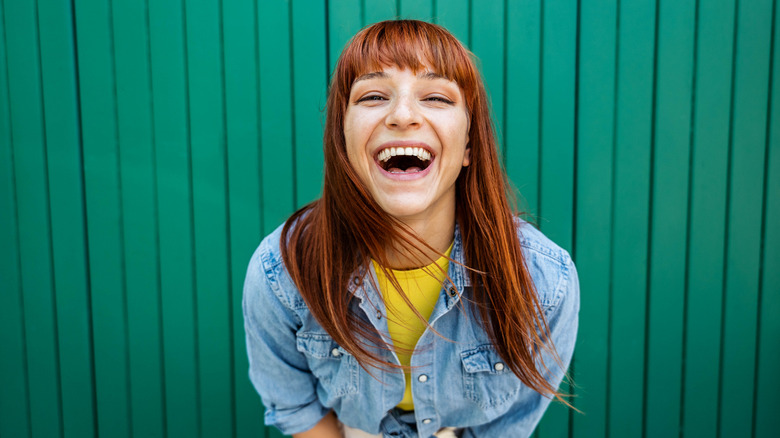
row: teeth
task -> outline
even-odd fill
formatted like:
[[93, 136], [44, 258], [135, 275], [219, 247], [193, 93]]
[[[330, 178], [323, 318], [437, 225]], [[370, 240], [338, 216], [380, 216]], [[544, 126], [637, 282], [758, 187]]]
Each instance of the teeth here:
[[393, 147], [382, 150], [377, 157], [379, 161], [387, 161], [390, 157], [400, 155], [415, 156], [424, 161], [429, 161], [431, 158], [431, 153], [423, 148], [415, 147]]

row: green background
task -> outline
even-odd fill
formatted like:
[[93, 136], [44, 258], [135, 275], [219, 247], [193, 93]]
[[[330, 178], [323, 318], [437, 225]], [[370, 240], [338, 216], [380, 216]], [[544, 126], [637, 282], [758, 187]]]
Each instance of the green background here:
[[263, 427], [261, 402], [248, 381], [240, 303], [245, 266], [258, 241], [297, 208], [318, 196], [322, 175], [321, 133], [327, 80], [343, 44], [362, 26], [385, 18], [410, 17], [442, 23], [475, 52], [488, 85], [507, 171], [546, 234], [573, 253], [580, 273], [582, 300], [580, 335], [573, 367], [576, 413], [554, 404], [539, 426], [538, 437], [776, 437], [780, 427], [780, 84], [777, 0], [547, 0], [317, 0], [0, 0], [0, 437], [242, 437], [279, 436]]

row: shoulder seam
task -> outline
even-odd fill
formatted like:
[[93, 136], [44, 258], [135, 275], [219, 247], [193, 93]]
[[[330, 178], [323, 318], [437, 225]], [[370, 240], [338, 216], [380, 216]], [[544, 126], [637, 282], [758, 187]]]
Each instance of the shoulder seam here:
[[262, 270], [268, 281], [270, 287], [276, 297], [283, 306], [296, 315], [296, 318], [299, 318], [295, 307], [287, 295], [282, 293], [282, 289], [280, 286], [277, 274], [278, 269], [283, 263], [282, 257], [274, 255], [274, 251], [267, 246], [273, 243], [264, 240], [261, 244], [260, 249], [260, 259]]

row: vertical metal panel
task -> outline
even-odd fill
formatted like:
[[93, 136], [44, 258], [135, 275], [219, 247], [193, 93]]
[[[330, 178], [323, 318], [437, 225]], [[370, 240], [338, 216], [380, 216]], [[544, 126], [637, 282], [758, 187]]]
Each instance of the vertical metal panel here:
[[468, 46], [470, 43], [470, 20], [469, 16], [470, 6], [470, 0], [446, 0], [448, 1], [436, 0], [434, 6], [434, 17], [437, 23], [445, 27], [462, 43]]
[[469, 44], [471, 49], [478, 59], [478, 64], [484, 79], [488, 95], [489, 108], [493, 116], [500, 151], [504, 149], [502, 145], [503, 136], [505, 73], [505, 24], [504, 20], [505, 8], [504, 2], [495, 1], [487, 3], [473, 2], [470, 16], [472, 33]]
[[157, 209], [159, 228], [160, 286], [161, 296], [164, 394], [165, 392], [166, 431], [168, 436], [200, 436], [200, 417], [197, 351], [196, 314], [194, 288], [192, 200], [189, 123], [184, 10], [181, 3], [151, 1], [149, 5], [149, 31], [155, 162], [157, 186]]
[[542, 12], [542, 25], [541, 100], [541, 122], [540, 137], [541, 143], [539, 184], [540, 188], [539, 221], [540, 228], [554, 241], [566, 249], [571, 251], [572, 241], [573, 216], [574, 134], [576, 37], [577, 27], [577, 6], [575, 1], [566, 3], [545, 3]]
[[6, 17], [4, 2], [0, 2], [0, 84], [0, 249], [0, 307], [2, 315], [0, 319], [0, 365], [0, 415], [0, 435], [30, 437], [30, 419], [28, 385], [28, 373], [25, 359], [26, 355], [26, 345], [24, 328], [23, 299], [20, 268], [19, 240], [13, 146], [13, 135], [11, 121], [11, 108], [8, 72]]
[[90, 281], [94, 335], [95, 371], [98, 436], [132, 436], [128, 357], [127, 319], [122, 222], [124, 218], [117, 135], [115, 65], [111, 16], [111, 5], [101, 0], [78, 2], [75, 10], [80, 83], [84, 169], [90, 261]]
[[433, 6], [433, 0], [401, 0], [398, 2], [399, 6], [398, 14], [399, 18], [410, 19], [415, 19], [425, 21], [432, 21], [434, 15]]
[[10, 115], [17, 208], [19, 247], [20, 277], [22, 289], [27, 372], [32, 376], [28, 382], [31, 436], [58, 436], [62, 434], [61, 395], [59, 373], [56, 313], [53, 276], [45, 126], [38, 26], [37, 2], [4, 2], [5, 15], [14, 18], [6, 21], [6, 54], [8, 62], [8, 96], [11, 108]]
[[732, 57], [735, 2], [717, 6], [709, 2], [700, 2], [698, 6], [694, 91], [690, 193], [690, 202], [687, 268], [687, 294], [685, 320], [685, 343], [684, 380], [682, 400], [682, 436], [715, 436], [717, 432], [717, 415], [718, 403], [725, 229]]
[[199, 372], [201, 432], [203, 436], [233, 435], [231, 404], [233, 397], [231, 351], [231, 303], [229, 297], [229, 260], [226, 147], [225, 131], [222, 22], [220, 1], [187, 3], [185, 8], [186, 24], [186, 37], [189, 97], [194, 228], [194, 251], [198, 346], [197, 353]]
[[323, 153], [322, 142], [325, 117], [327, 82], [326, 64], [327, 48], [325, 42], [327, 38], [324, 3], [309, 5], [293, 2], [291, 12], [292, 100], [293, 106], [295, 165], [296, 209], [320, 197], [323, 178]]
[[725, 436], [750, 436], [752, 427], [758, 304], [759, 265], [763, 194], [760, 188], [763, 187], [769, 62], [772, 18], [772, 1], [738, 1], [735, 48], [731, 133], [727, 223], [723, 332], [720, 405], [720, 435]]
[[269, 233], [285, 220], [293, 211], [295, 204], [295, 175], [294, 171], [295, 159], [292, 144], [292, 122], [293, 114], [291, 90], [292, 82], [290, 51], [290, 21], [288, 4], [282, 0], [273, 0], [262, 4], [258, 14], [260, 58], [260, 120], [263, 200], [263, 212], [264, 232]]
[[656, 71], [652, 186], [647, 335], [646, 356], [645, 436], [671, 436], [679, 434], [680, 416], [680, 395], [682, 390], [683, 326], [684, 313], [688, 196], [692, 86], [695, 16], [695, 0], [685, 1], [660, 1], [658, 6], [657, 65]]
[[780, 223], [780, 138], [780, 65], [778, 22], [779, 16], [776, 1], [774, 7], [771, 75], [768, 123], [768, 134], [765, 159], [764, 214], [762, 228], [762, 259], [759, 298], [759, 332], [757, 356], [755, 408], [753, 431], [755, 438], [767, 438], [775, 435], [780, 428], [780, 418], [777, 414], [777, 395], [780, 390], [780, 379], [776, 370], [780, 360], [780, 319], [776, 317], [780, 314], [780, 228], [776, 225]]
[[[225, 102], [227, 149], [230, 242], [230, 285], [232, 321], [232, 349], [235, 399], [234, 404], [235, 437], [256, 437], [263, 435], [262, 405], [248, 378], [248, 362], [245, 347], [245, 337], [241, 306], [242, 290], [247, 261], [262, 237], [259, 152], [258, 54], [257, 47], [257, 6], [251, 1], [223, 2], [223, 22], [225, 77]], [[311, 14], [322, 19], [322, 14]]]
[[655, 2], [654, 1], [621, 2], [619, 8], [618, 56], [616, 118], [616, 143], [613, 164], [614, 168], [612, 270], [609, 382], [607, 386], [609, 409], [608, 435], [617, 437], [641, 436], [643, 417], [642, 413], [645, 360], [645, 326], [648, 226], [650, 191], [650, 183], [655, 37]]
[[610, 304], [609, 300], [612, 234], [613, 149], [614, 145], [616, 52], [618, 0], [599, 2], [583, 2], [580, 7], [579, 78], [577, 116], [578, 125], [577, 136], [576, 224], [574, 245], [581, 290], [581, 305], [577, 347], [574, 359], [574, 379], [577, 395], [573, 402], [585, 415], [574, 415], [572, 421], [573, 436], [582, 438], [607, 436], [607, 404], [609, 316]]
[[60, 1], [40, 0], [38, 10], [38, 16], [41, 41], [42, 84], [46, 125], [47, 154], [52, 230], [52, 242], [54, 277], [54, 288], [56, 295], [60, 370], [62, 390], [63, 434], [67, 437], [87, 437], [95, 435], [94, 418], [95, 402], [94, 397], [91, 317], [89, 295], [86, 244], [86, 220], [84, 207], [80, 133], [80, 122], [72, 9], [69, 3]]
[[506, 75], [508, 79], [506, 85], [506, 123], [504, 127], [505, 149], [504, 154], [506, 169], [510, 179], [519, 193], [519, 209], [534, 218], [539, 212], [540, 131], [541, 85], [541, 49], [542, 27], [541, 3], [514, 0], [507, 3]]
[[335, 0], [326, 2], [328, 22], [328, 58], [329, 62], [328, 71], [330, 75], [335, 67], [341, 52], [350, 38], [361, 28], [364, 21], [364, 6], [361, 0]]
[[363, 0], [362, 6], [364, 11], [363, 15], [362, 24], [364, 26], [377, 22], [396, 18], [400, 17], [397, 8], [398, 3], [397, 0]]
[[146, 2], [115, 2], [112, 9], [113, 45], [115, 61], [117, 119], [121, 197], [123, 209], [122, 232], [125, 245], [124, 263], [128, 328], [128, 353], [130, 404], [133, 435], [138, 436], [161, 436], [164, 431], [164, 401], [160, 331], [158, 234], [156, 204], [156, 186], [151, 105], [151, 87]]

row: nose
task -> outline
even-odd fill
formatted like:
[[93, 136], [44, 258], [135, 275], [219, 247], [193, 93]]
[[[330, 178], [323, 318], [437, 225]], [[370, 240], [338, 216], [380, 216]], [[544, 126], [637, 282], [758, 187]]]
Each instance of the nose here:
[[388, 114], [385, 120], [386, 125], [392, 129], [406, 129], [420, 126], [422, 122], [422, 117], [417, 107], [416, 102], [413, 96], [405, 95], [397, 97], [391, 106]]

